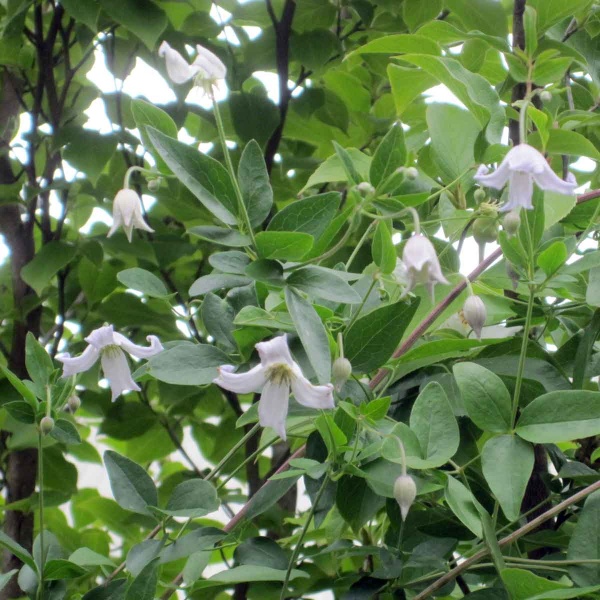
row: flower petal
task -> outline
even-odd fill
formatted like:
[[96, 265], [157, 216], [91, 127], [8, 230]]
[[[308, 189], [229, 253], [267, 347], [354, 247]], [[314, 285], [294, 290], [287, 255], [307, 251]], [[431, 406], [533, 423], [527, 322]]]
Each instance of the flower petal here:
[[301, 405], [317, 409], [330, 409], [334, 408], [333, 391], [333, 385], [329, 384], [325, 385], [314, 385], [302, 375], [301, 369], [297, 366], [294, 368], [295, 376], [292, 381], [291, 388], [295, 398]]
[[542, 190], [555, 192], [561, 194], [568, 195], [572, 195], [577, 187], [577, 182], [572, 179], [563, 180], [555, 174], [549, 165], [545, 162], [545, 168], [541, 172], [533, 174], [534, 181]]
[[133, 381], [128, 363], [124, 353], [119, 347], [105, 349], [100, 358], [104, 375], [108, 379], [112, 393], [112, 402], [123, 392], [130, 390], [140, 391], [139, 386]]
[[260, 342], [255, 345], [260, 357], [262, 366], [266, 367], [272, 364], [284, 363], [292, 366], [294, 362], [290, 353], [286, 334], [273, 338], [266, 342]]
[[90, 344], [86, 348], [82, 354], [77, 357], [72, 357], [67, 353], [56, 356], [56, 360], [63, 363], [63, 370], [62, 377], [68, 377], [74, 374], [89, 370], [96, 362], [99, 356], [99, 351], [94, 346]]
[[164, 57], [167, 71], [170, 79], [177, 84], [182, 84], [193, 78], [198, 72], [198, 67], [192, 67], [180, 53], [170, 47], [168, 43], [163, 40], [158, 52], [159, 56]]
[[113, 325], [107, 325], [93, 330], [84, 340], [99, 350], [100, 350], [107, 346], [115, 344]]
[[149, 358], [159, 353], [164, 349], [158, 337], [151, 335], [146, 338], [150, 345], [149, 347], [140, 346], [133, 343], [120, 333], [116, 332], [115, 331], [114, 336], [115, 343], [118, 345], [131, 355], [137, 358]]
[[501, 213], [511, 210], [522, 207], [528, 210], [533, 209], [532, 199], [533, 191], [533, 176], [525, 172], [513, 172], [510, 178], [510, 182], [508, 192], [508, 202], [503, 205], [500, 209]]
[[260, 425], [264, 427], [270, 427], [285, 441], [287, 436], [285, 427], [289, 401], [289, 387], [286, 383], [280, 384], [269, 381], [265, 384], [262, 392], [258, 407], [259, 421]]
[[224, 79], [226, 76], [227, 70], [224, 64], [216, 54], [201, 45], [196, 45], [197, 55], [196, 59], [191, 63], [195, 66], [201, 67], [210, 79]]
[[213, 380], [214, 383], [227, 390], [237, 393], [249, 393], [258, 392], [264, 387], [266, 380], [264, 366], [260, 364], [244, 373], [234, 373], [235, 368], [231, 365], [223, 365], [218, 368], [218, 377]]
[[481, 185], [497, 189], [501, 189], [505, 186], [509, 179], [510, 173], [510, 167], [506, 157], [496, 170], [488, 174], [480, 174], [479, 169], [474, 178], [474, 180]]

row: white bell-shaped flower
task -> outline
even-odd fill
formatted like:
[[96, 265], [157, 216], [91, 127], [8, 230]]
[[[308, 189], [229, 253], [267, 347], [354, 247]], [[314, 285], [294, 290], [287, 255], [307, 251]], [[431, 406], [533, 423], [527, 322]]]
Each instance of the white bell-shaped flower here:
[[416, 497], [417, 493], [416, 483], [410, 475], [404, 474], [395, 479], [393, 491], [394, 491], [394, 496], [400, 508], [402, 521], [405, 521], [408, 513]]
[[212, 95], [214, 87], [218, 85], [221, 80], [225, 79], [227, 71], [225, 65], [214, 53], [200, 45], [196, 45], [197, 55], [193, 62], [190, 65], [185, 58], [165, 41], [163, 41], [158, 52], [160, 56], [165, 58], [167, 72], [171, 80], [177, 84], [182, 84], [190, 80], [194, 79], [195, 84], [203, 89], [205, 93]]
[[140, 391], [139, 386], [133, 381], [128, 363], [124, 351], [137, 358], [148, 358], [157, 354], [162, 351], [163, 347], [156, 336], [151, 335], [146, 338], [150, 344], [149, 348], [134, 344], [121, 334], [113, 331], [113, 325], [101, 327], [93, 331], [84, 339], [89, 345], [79, 357], [72, 357], [67, 353], [57, 356], [56, 359], [63, 364], [63, 377], [67, 377], [90, 369], [100, 357], [103, 372], [111, 387], [113, 402], [122, 392], [130, 390]]
[[484, 303], [480, 297], [475, 295], [471, 295], [467, 299], [464, 304], [462, 309], [463, 315], [467, 323], [474, 332], [477, 338], [481, 339], [482, 332], [487, 316], [487, 311]]
[[406, 269], [408, 282], [404, 295], [411, 291], [418, 284], [424, 284], [428, 291], [433, 300], [434, 287], [436, 283], [448, 284], [449, 283], [444, 276], [435, 250], [431, 242], [424, 236], [420, 234], [416, 234], [409, 238], [404, 247], [402, 261]]
[[134, 228], [143, 230], [149, 232], [155, 232], [147, 224], [144, 220], [142, 213], [142, 204], [140, 196], [134, 190], [126, 188], [121, 190], [117, 193], [113, 202], [113, 223], [108, 233], [109, 238], [116, 232], [119, 227], [123, 227], [129, 242], [132, 242], [132, 233]]
[[282, 439], [286, 440], [285, 424], [287, 415], [290, 389], [298, 403], [316, 409], [334, 409], [333, 384], [314, 385], [304, 376], [299, 365], [293, 360], [287, 342], [287, 336], [284, 334], [266, 342], [259, 342], [256, 346], [261, 362], [255, 367], [244, 373], [234, 373], [235, 367], [228, 365], [219, 366], [218, 376], [214, 381], [218, 386], [235, 393], [261, 393], [258, 409], [260, 426], [271, 427]]
[[473, 179], [481, 185], [501, 190], [508, 183], [508, 201], [499, 209], [504, 212], [520, 208], [533, 209], [532, 199], [534, 182], [543, 190], [568, 195], [573, 194], [577, 184], [569, 177], [566, 182], [556, 175], [543, 155], [530, 145], [524, 143], [516, 146], [509, 150], [504, 159], [496, 170], [490, 173], [485, 166], [479, 168]]

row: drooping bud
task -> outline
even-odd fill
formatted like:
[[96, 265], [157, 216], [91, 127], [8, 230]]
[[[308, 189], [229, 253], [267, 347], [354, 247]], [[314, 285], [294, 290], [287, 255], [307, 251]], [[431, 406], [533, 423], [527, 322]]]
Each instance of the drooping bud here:
[[46, 416], [41, 419], [39, 427], [40, 427], [41, 432], [45, 435], [49, 434], [54, 428], [55, 423], [53, 418], [48, 416]]
[[487, 313], [485, 305], [479, 296], [472, 295], [467, 298], [463, 307], [463, 314], [466, 321], [475, 333], [477, 338], [481, 340], [481, 333], [486, 319]]
[[476, 242], [480, 244], [490, 243], [496, 241], [498, 234], [498, 225], [495, 218], [487, 217], [478, 217], [473, 224], [473, 235]]
[[416, 485], [414, 479], [409, 475], [402, 475], [397, 478], [394, 484], [394, 496], [400, 508], [402, 520], [404, 521], [416, 497], [417, 491]]
[[362, 197], [366, 197], [373, 194], [375, 192], [375, 188], [368, 182], [360, 182], [356, 187], [357, 190]]
[[545, 103], [550, 102], [552, 99], [552, 93], [548, 90], [543, 90], [540, 94], [540, 99]]
[[155, 192], [159, 190], [161, 185], [161, 178], [155, 178], [157, 179], [152, 179], [147, 182], [147, 186], [149, 190], [150, 191]]
[[349, 360], [343, 357], [338, 357], [334, 362], [332, 368], [332, 377], [335, 389], [339, 391], [343, 386], [350, 376], [352, 372], [352, 366]]
[[418, 170], [414, 167], [408, 167], [405, 172], [407, 179], [411, 180], [415, 180], [418, 176], [419, 175]]
[[475, 190], [474, 194], [474, 198], [475, 200], [478, 204], [482, 202], [486, 199], [486, 195], [485, 191], [481, 188], [479, 188]]
[[81, 405], [81, 401], [79, 397], [77, 395], [73, 395], [71, 396], [70, 396], [67, 403], [69, 408], [72, 413], [74, 413], [79, 409]]
[[503, 227], [509, 236], [515, 235], [519, 229], [521, 222], [520, 216], [518, 211], [513, 210], [506, 214], [503, 220]]

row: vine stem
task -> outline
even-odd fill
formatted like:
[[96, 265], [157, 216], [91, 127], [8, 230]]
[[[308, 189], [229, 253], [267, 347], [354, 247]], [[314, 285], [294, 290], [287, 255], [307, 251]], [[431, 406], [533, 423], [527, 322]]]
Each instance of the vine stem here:
[[284, 600], [286, 595], [287, 590], [292, 571], [297, 559], [301, 545], [305, 537], [317, 507], [329, 480], [329, 476], [325, 476], [309, 512], [306, 522], [303, 527], [289, 562], [284, 581], [281, 589], [280, 600]]
[[242, 194], [238, 184], [236, 173], [235, 173], [228, 148], [226, 142], [224, 127], [219, 108], [218, 103], [213, 96], [213, 108], [219, 137], [225, 160], [227, 169], [230, 175], [237, 199], [239, 212], [243, 220], [253, 245], [256, 247], [256, 241], [254, 233]]
[[[534, 530], [542, 524], [561, 512], [573, 504], [585, 498], [592, 493], [600, 489], [600, 481], [597, 481], [543, 513], [525, 525], [498, 541], [498, 546], [503, 547], [509, 545], [518, 539]], [[490, 549], [484, 548], [461, 563], [438, 579], [424, 590], [415, 596], [413, 600], [423, 600], [427, 598], [446, 584], [452, 581], [459, 575], [488, 554]]]
[[40, 530], [39, 536], [40, 542], [40, 549], [39, 582], [36, 597], [39, 600], [43, 600], [44, 577], [45, 555], [44, 532], [44, 494], [43, 490], [44, 486], [43, 479], [43, 434], [41, 430], [38, 433], [38, 488], [39, 486], [38, 497], [39, 524]]

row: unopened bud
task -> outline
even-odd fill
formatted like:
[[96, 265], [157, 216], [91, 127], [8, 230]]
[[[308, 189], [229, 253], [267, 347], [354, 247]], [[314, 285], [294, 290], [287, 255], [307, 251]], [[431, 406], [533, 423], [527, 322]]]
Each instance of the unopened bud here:
[[515, 235], [519, 229], [521, 221], [518, 211], [509, 211], [505, 216], [503, 220], [503, 227], [509, 236]]
[[360, 182], [356, 187], [357, 191], [359, 192], [361, 196], [365, 197], [371, 195], [375, 192], [375, 188], [369, 183], [367, 182]]
[[490, 243], [496, 241], [498, 233], [498, 225], [495, 218], [487, 217], [480, 217], [475, 220], [473, 224], [473, 235], [477, 243], [481, 244]]
[[540, 99], [545, 103], [550, 102], [552, 99], [552, 94], [551, 92], [547, 90], [543, 90], [540, 94]]
[[467, 323], [475, 333], [477, 338], [481, 340], [481, 333], [486, 319], [487, 313], [485, 305], [479, 296], [472, 295], [467, 298], [463, 307], [463, 314]]
[[400, 508], [402, 519], [404, 521], [416, 497], [417, 491], [416, 485], [414, 479], [408, 475], [402, 475], [397, 478], [394, 484], [394, 496]]
[[474, 198], [475, 200], [478, 204], [482, 202], [486, 199], [486, 192], [481, 188], [479, 188], [475, 190], [474, 194]]
[[334, 362], [332, 368], [332, 376], [336, 389], [339, 390], [349, 378], [352, 372], [352, 366], [349, 360], [342, 357], [338, 357]]
[[50, 433], [53, 429], [55, 424], [53, 418], [49, 417], [50, 416], [46, 416], [41, 419], [39, 427], [40, 427], [41, 432], [45, 435]]
[[414, 167], [408, 167], [405, 172], [406, 173], [406, 177], [410, 180], [415, 180], [418, 176], [419, 175], [418, 170]]
[[148, 190], [154, 192], [159, 190], [161, 185], [161, 178], [158, 178], [150, 180], [147, 183]]
[[79, 397], [77, 395], [73, 395], [71, 396], [70, 396], [67, 403], [69, 408], [71, 412], [75, 412], [79, 409], [81, 405], [81, 401]]

